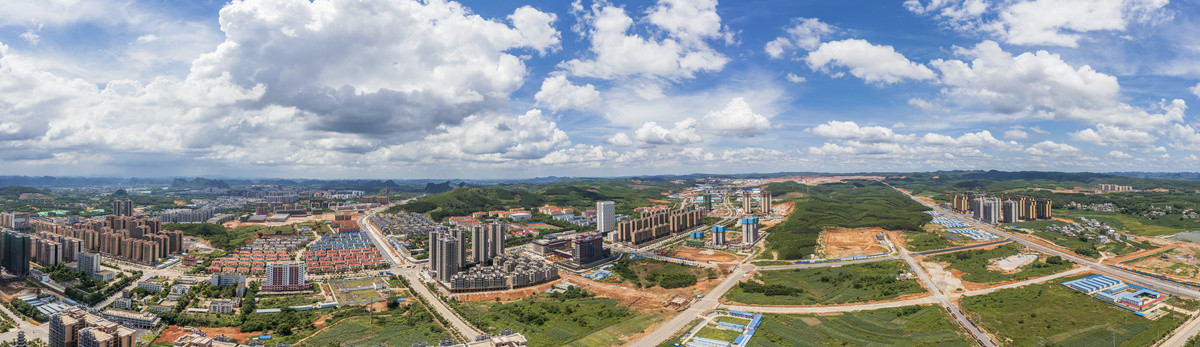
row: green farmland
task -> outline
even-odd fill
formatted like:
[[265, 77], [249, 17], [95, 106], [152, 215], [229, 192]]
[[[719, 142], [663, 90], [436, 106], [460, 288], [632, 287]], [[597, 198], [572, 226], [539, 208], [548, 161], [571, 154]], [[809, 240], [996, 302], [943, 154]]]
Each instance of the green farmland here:
[[762, 324], [751, 341], [750, 346], [773, 347], [778, 346], [830, 346], [837, 345], [860, 346], [969, 346], [974, 344], [940, 306], [909, 306], [906, 307], [846, 313], [837, 315], [820, 315], [771, 314], [765, 315]]
[[361, 346], [408, 346], [419, 342], [435, 345], [443, 339], [450, 338], [450, 334], [433, 320], [427, 311], [418, 305], [412, 305], [410, 310], [404, 308], [390, 311], [395, 313], [375, 315], [373, 325], [369, 316], [354, 316], [339, 321], [327, 329], [304, 340], [305, 345], [316, 346], [343, 345], [351, 344]]
[[1121, 346], [1147, 346], [1170, 333], [1187, 318], [1180, 315], [1171, 314], [1155, 321], [1137, 316], [1130, 312], [1060, 285], [1062, 280], [1019, 288], [1001, 290], [987, 295], [965, 297], [960, 300], [963, 310], [975, 320], [982, 328], [998, 337], [1001, 345], [1028, 346], [1043, 343], [1051, 343], [1070, 346], [1093, 346], [1110, 345], [1114, 339]]
[[917, 279], [897, 279], [897, 274], [910, 271], [909, 266], [904, 261], [894, 260], [832, 267], [806, 269], [761, 271], [752, 280], [740, 283], [729, 291], [724, 298], [736, 302], [754, 305], [785, 305], [838, 304], [892, 299], [902, 295], [926, 292]]

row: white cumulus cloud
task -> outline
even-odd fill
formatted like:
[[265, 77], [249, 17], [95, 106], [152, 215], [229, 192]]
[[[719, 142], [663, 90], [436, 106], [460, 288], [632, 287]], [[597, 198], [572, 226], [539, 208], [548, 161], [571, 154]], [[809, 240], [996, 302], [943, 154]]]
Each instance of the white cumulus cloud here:
[[700, 122], [701, 126], [709, 131], [719, 135], [748, 136], [754, 136], [773, 127], [770, 120], [766, 117], [753, 111], [745, 98], [735, 97], [723, 109], [710, 112], [703, 117]]
[[806, 58], [808, 65], [815, 70], [826, 70], [832, 67], [844, 67], [849, 69], [850, 74], [871, 83], [886, 84], [897, 83], [907, 79], [918, 80], [926, 80], [933, 79], [937, 76], [927, 67], [921, 64], [913, 62], [890, 46], [875, 45], [861, 39], [849, 39], [845, 40], [822, 43], [815, 51], [810, 52]]
[[557, 75], [546, 78], [543, 82], [540, 89], [535, 95], [535, 99], [539, 105], [544, 105], [552, 110], [575, 109], [585, 109], [593, 106], [600, 101], [600, 94], [592, 84], [581, 85], [574, 85], [564, 76], [560, 75]]
[[815, 18], [797, 18], [792, 20], [792, 25], [785, 29], [787, 35], [778, 37], [765, 45], [764, 50], [771, 58], [776, 59], [782, 58], [786, 55], [784, 54], [797, 49], [810, 50], [816, 49], [821, 42], [823, 37], [836, 31], [834, 27]]

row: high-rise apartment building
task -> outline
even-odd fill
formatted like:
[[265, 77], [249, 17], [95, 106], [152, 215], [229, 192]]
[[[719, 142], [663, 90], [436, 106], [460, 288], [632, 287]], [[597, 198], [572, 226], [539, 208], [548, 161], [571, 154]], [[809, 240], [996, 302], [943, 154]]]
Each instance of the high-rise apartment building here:
[[[431, 242], [431, 265], [437, 279], [442, 282], [447, 282], [457, 273], [462, 269], [464, 260], [459, 257], [464, 253], [459, 251], [464, 248], [461, 239], [450, 233], [437, 233], [430, 234]], [[436, 238], [436, 244], [432, 241]]]
[[616, 230], [616, 221], [615, 202], [611, 201], [598, 201], [596, 204], [596, 231], [602, 234], [606, 235]]
[[0, 266], [2, 266], [11, 274], [21, 277], [26, 276], [29, 271], [33, 245], [30, 236], [16, 231], [5, 231], [0, 239], [0, 248], [3, 252], [0, 256]]
[[90, 276], [94, 277], [100, 271], [101, 261], [101, 255], [94, 253], [82, 252], [77, 255], [77, 271], [80, 271]]
[[127, 200], [114, 200], [112, 203], [112, 214], [116, 216], [133, 216], [133, 204], [132, 200], [125, 199]]
[[742, 190], [742, 195], [743, 213], [748, 215], [753, 213], [752, 206], [752, 199], [750, 191], [746, 190]]
[[43, 266], [52, 266], [64, 262], [63, 258], [63, 244], [51, 239], [43, 238], [35, 236], [32, 237], [32, 252], [31, 257], [34, 262]]
[[[49, 323], [48, 347], [131, 347], [135, 346], [134, 340], [135, 332], [107, 319], [95, 316], [75, 306], [52, 316]], [[151, 320], [158, 320], [158, 317], [151, 316]]]
[[309, 284], [305, 281], [306, 269], [304, 262], [278, 262], [267, 264], [264, 283], [262, 289], [268, 291], [285, 291], [306, 290], [310, 288]]
[[743, 238], [742, 243], [745, 245], [751, 245], [758, 241], [759, 235], [758, 228], [759, 218], [751, 216], [742, 218], [742, 234]]
[[5, 212], [0, 214], [0, 227], [16, 230], [24, 230], [28, 228], [30, 223], [29, 213], [24, 212]]
[[1009, 200], [1004, 200], [1001, 213], [1003, 218], [1001, 218], [1004, 223], [1014, 223], [1020, 221], [1019, 214], [1019, 205], [1017, 201]]
[[712, 227], [713, 241], [713, 246], [722, 246], [726, 244], [726, 234], [725, 236], [726, 227], [723, 225], [715, 225]]
[[700, 209], [689, 210], [681, 209], [679, 210], [659, 210], [645, 212], [638, 218], [618, 223], [616, 241], [631, 244], [639, 244], [680, 232], [686, 231], [701, 224], [704, 211]]
[[998, 198], [982, 198], [982, 213], [978, 214], [982, 217], [978, 220], [991, 224], [995, 224], [999, 222], [1001, 217], [1001, 200]]
[[507, 231], [507, 225], [499, 221], [488, 224], [472, 225], [472, 261], [477, 264], [485, 264], [490, 265], [495, 257], [504, 252], [504, 243]]
[[572, 256], [571, 262], [576, 266], [580, 267], [611, 257], [611, 251], [603, 247], [603, 237], [597, 233], [578, 234], [573, 241]]
[[772, 207], [773, 205], [772, 196], [770, 192], [764, 189], [763, 191], [762, 189], [760, 194], [761, 200], [761, 212], [766, 215], [772, 214]]

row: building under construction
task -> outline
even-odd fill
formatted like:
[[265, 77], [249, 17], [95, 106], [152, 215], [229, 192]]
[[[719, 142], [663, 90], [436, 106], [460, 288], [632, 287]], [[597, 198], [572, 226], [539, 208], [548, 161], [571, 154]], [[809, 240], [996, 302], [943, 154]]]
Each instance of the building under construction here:
[[680, 209], [678, 210], [663, 210], [647, 212], [643, 212], [640, 218], [628, 220], [618, 224], [616, 241], [632, 245], [640, 244], [686, 231], [702, 224], [702, 219], [705, 211], [701, 209]]

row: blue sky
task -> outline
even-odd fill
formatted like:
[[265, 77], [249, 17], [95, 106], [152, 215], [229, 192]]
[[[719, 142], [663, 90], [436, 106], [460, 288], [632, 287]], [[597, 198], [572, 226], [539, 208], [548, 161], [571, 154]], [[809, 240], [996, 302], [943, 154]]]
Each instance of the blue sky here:
[[161, 176], [176, 175], [348, 178], [490, 178], [794, 171], [918, 171], [950, 169], [1101, 171], [1200, 171], [1200, 126], [1191, 105], [1200, 103], [1200, 37], [1200, 6], [1190, 2], [1159, 0], [1093, 0], [715, 1], [711, 0], [466, 2], [381, 0], [333, 1], [276, 0], [218, 1], [53, 0], [0, 5], [0, 174]]

